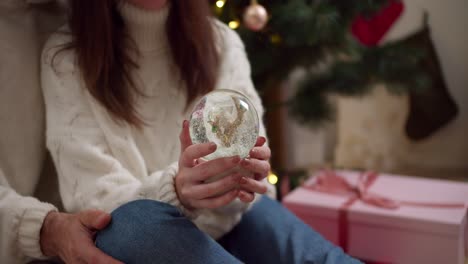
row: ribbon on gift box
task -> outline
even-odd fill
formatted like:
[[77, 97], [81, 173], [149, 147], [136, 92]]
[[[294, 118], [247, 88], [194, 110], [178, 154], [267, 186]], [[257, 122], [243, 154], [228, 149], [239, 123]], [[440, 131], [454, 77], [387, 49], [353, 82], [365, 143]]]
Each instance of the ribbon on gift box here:
[[365, 172], [360, 174], [356, 185], [353, 185], [347, 181], [344, 177], [339, 176], [335, 171], [329, 170], [321, 171], [312, 184], [304, 185], [303, 188], [313, 191], [334, 195], [350, 197], [339, 207], [339, 244], [346, 253], [348, 250], [348, 209], [358, 200], [366, 204], [377, 207], [392, 210], [398, 209], [401, 206], [414, 206], [423, 207], [446, 208], [463, 208], [467, 205], [464, 203], [438, 203], [420, 202], [397, 200], [386, 197], [370, 192], [369, 189], [378, 177], [378, 174], [374, 172]]

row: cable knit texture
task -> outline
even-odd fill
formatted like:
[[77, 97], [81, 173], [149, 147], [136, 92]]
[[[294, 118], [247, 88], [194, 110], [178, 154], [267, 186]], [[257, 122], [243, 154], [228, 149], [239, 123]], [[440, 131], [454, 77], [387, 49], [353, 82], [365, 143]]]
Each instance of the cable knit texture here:
[[[146, 198], [165, 202], [180, 208], [183, 213], [194, 219], [195, 224], [214, 238], [218, 238], [233, 228], [239, 221], [242, 214], [249, 206], [237, 200], [225, 207], [213, 210], [204, 210], [193, 214], [184, 209], [175, 193], [174, 180], [178, 170], [177, 162], [180, 152], [179, 134], [182, 126], [182, 121], [190, 114], [184, 111], [186, 98], [183, 84], [171, 56], [165, 32], [165, 24], [170, 6], [158, 11], [145, 11], [123, 1], [119, 7], [129, 34], [134, 40], [139, 52], [135, 58], [140, 68], [132, 74], [137, 85], [147, 96], [138, 100], [137, 109], [148, 125], [140, 130], [125, 123], [116, 122], [110, 115], [87, 91], [84, 87], [79, 70], [76, 65], [73, 50], [60, 53], [52, 63], [52, 58], [60, 45], [70, 41], [69, 35], [57, 33], [50, 38], [43, 52], [42, 78], [47, 114], [47, 145], [53, 156], [59, 175], [61, 194], [65, 208], [69, 211], [74, 212], [90, 208], [96, 208], [111, 211], [120, 205], [135, 199]], [[220, 22], [214, 21], [218, 47], [222, 58], [220, 73], [216, 88], [226, 88], [240, 91], [252, 100], [259, 113], [263, 114], [263, 108], [250, 78], [250, 67], [241, 41], [237, 34]], [[268, 192], [274, 197], [274, 189], [271, 185]], [[262, 124], [261, 134], [266, 135]]]

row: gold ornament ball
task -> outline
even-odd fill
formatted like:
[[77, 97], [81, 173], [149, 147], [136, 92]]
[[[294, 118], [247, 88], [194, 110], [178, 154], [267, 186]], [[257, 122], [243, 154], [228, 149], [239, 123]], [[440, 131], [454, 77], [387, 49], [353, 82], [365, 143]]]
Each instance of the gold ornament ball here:
[[244, 22], [245, 26], [251, 30], [256, 31], [262, 30], [265, 26], [268, 21], [268, 14], [266, 10], [262, 5], [257, 4], [253, 4], [248, 7], [247, 8], [244, 14]]

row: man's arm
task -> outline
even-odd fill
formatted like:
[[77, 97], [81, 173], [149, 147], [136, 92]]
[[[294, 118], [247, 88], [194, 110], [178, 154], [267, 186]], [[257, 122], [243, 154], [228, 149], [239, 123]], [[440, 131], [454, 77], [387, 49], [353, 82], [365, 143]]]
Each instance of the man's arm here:
[[6, 178], [0, 168], [0, 258], [7, 263], [24, 263], [27, 259], [34, 258], [43, 258], [44, 256], [40, 250], [39, 241], [39, 234], [44, 219], [48, 213], [58, 210], [53, 205], [46, 203], [40, 203], [37, 199], [30, 197], [23, 197], [10, 187]]
[[6, 263], [25, 263], [32, 259], [40, 259], [57, 256], [67, 263], [120, 263], [98, 250], [95, 246], [93, 240], [96, 231], [104, 228], [109, 223], [111, 218], [109, 214], [99, 211], [86, 211], [75, 214], [59, 213], [53, 205], [41, 202], [35, 198], [22, 196], [9, 187], [7, 179], [0, 168], [0, 259]]

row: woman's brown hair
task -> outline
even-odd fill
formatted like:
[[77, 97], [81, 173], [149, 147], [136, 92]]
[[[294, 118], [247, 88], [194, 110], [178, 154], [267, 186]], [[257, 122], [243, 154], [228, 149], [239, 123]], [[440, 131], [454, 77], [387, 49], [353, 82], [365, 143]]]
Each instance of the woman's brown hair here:
[[[144, 96], [144, 92], [139, 91], [131, 77], [131, 71], [139, 67], [130, 56], [129, 49], [135, 48], [127, 38], [123, 19], [118, 11], [118, 2], [123, 0], [71, 0], [69, 24], [73, 40], [64, 49], [74, 49], [79, 67], [86, 87], [92, 96], [100, 103], [119, 121], [125, 121], [138, 127], [142, 126], [144, 122], [136, 109], [135, 101], [138, 96]], [[213, 24], [208, 18], [210, 14], [210, 8], [207, 0], [170, 0], [170, 9], [166, 26], [166, 33], [169, 43], [173, 60], [179, 71], [182, 79], [185, 83], [187, 99], [187, 105], [199, 95], [206, 93], [214, 89], [219, 65], [219, 55], [216, 48]]]

